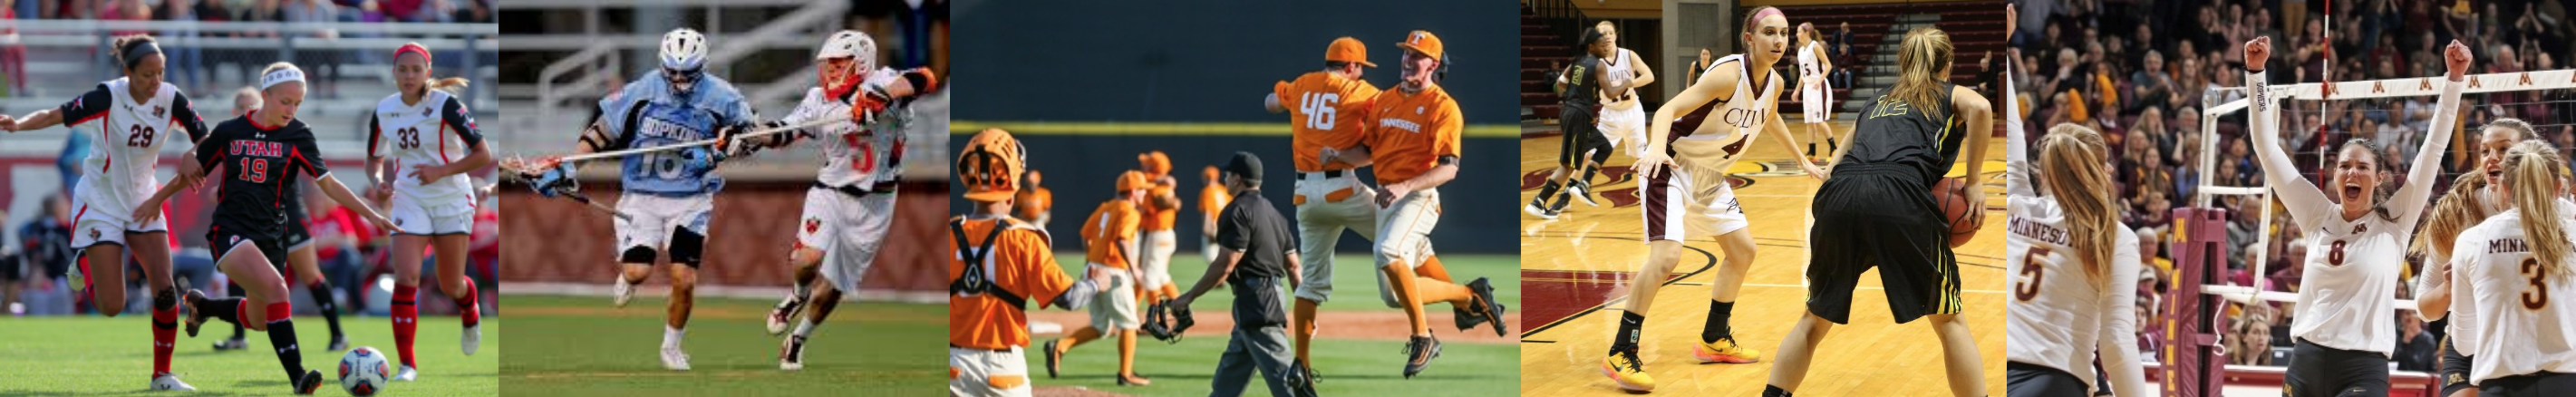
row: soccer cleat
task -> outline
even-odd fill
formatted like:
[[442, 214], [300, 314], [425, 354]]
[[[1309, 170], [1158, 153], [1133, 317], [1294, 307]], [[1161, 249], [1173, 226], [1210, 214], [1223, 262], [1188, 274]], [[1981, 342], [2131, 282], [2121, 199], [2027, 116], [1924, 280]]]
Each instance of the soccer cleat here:
[[317, 390], [323, 379], [321, 373], [317, 370], [308, 370], [295, 381], [295, 394], [302, 395], [311, 395]]
[[[1508, 328], [1505, 319], [1507, 306], [1500, 303], [1495, 297], [1494, 290], [1487, 278], [1479, 277], [1469, 283], [1469, 287], [1485, 312], [1480, 315], [1491, 322], [1498, 337], [1506, 335]], [[1472, 328], [1472, 325], [1460, 329]]]
[[68, 283], [71, 291], [74, 295], [79, 295], [87, 292], [90, 282], [87, 276], [87, 261], [84, 257], [83, 259], [78, 260], [76, 265], [69, 268], [69, 273], [66, 279], [72, 281]]
[[1551, 210], [1543, 207], [1537, 203], [1532, 203], [1524, 206], [1523, 211], [1526, 214], [1545, 219], [1552, 220], [1557, 219], [1558, 215], [1557, 211]]
[[1442, 344], [1431, 336], [1416, 336], [1411, 338], [1405, 348], [1405, 353], [1410, 356], [1404, 368], [1403, 374], [1406, 378], [1410, 378], [1421, 372], [1430, 364], [1430, 360], [1439, 356]]
[[418, 371], [413, 366], [407, 365], [402, 365], [398, 371], [390, 380], [406, 382], [415, 381], [418, 375]]
[[1567, 186], [1568, 193], [1591, 207], [1599, 207], [1601, 204], [1592, 197], [1591, 187], [1588, 181], [1578, 181]]
[[348, 345], [344, 336], [334, 336], [327, 347], [329, 351], [344, 351], [348, 349]]
[[785, 332], [797, 316], [803, 304], [802, 299], [792, 295], [776, 305], [769, 314], [765, 325], [768, 333], [773, 336], [779, 335]]
[[[473, 326], [464, 327], [460, 337], [460, 346], [463, 354], [470, 356], [474, 354], [479, 348], [481, 336], [479, 325]], [[333, 346], [341, 346], [338, 343]]]
[[612, 289], [612, 302], [615, 307], [621, 308], [626, 306], [632, 298], [635, 291], [634, 283], [629, 281], [621, 274], [615, 276], [616, 280]]
[[689, 356], [677, 346], [666, 346], [661, 349], [661, 360], [665, 368], [674, 371], [690, 371]]
[[1643, 392], [1650, 391], [1656, 386], [1653, 378], [1642, 369], [1642, 361], [1637, 356], [1635, 351], [1619, 351], [1604, 357], [1600, 370], [1602, 374], [1608, 377], [1622, 389], [1632, 391]]
[[780, 356], [780, 369], [788, 371], [798, 371], [804, 368], [802, 361], [802, 352], [805, 346], [806, 337], [791, 335], [782, 346]]
[[1049, 375], [1050, 379], [1057, 378], [1060, 367], [1059, 362], [1063, 353], [1057, 347], [1060, 340], [1050, 340], [1044, 344], [1045, 352], [1042, 353], [1045, 359], [1045, 367]]
[[155, 375], [151, 382], [151, 390], [195, 391], [197, 389], [190, 385], [183, 382], [173, 373], [164, 373]]
[[1732, 336], [1720, 337], [1716, 342], [1710, 343], [1695, 344], [1692, 355], [1703, 363], [1752, 363], [1760, 361], [1760, 352], [1753, 349], [1738, 346]]
[[184, 323], [185, 333], [190, 337], [196, 337], [200, 328], [205, 322], [209, 314], [200, 307], [206, 303], [207, 299], [201, 290], [191, 289], [184, 294], [182, 301], [189, 314]]
[[246, 340], [237, 338], [229, 338], [224, 340], [220, 340], [212, 344], [215, 351], [225, 351], [246, 349]]

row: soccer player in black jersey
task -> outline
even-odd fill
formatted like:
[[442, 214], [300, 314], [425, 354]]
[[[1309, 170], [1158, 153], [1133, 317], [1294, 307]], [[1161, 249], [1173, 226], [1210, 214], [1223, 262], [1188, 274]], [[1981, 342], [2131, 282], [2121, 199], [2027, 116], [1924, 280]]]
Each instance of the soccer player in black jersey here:
[[[293, 324], [287, 286], [273, 264], [286, 262], [287, 248], [282, 244], [289, 225], [287, 212], [305, 209], [286, 207], [283, 197], [296, 172], [310, 175], [317, 187], [338, 203], [351, 208], [381, 228], [399, 228], [332, 177], [320, 159], [311, 129], [293, 116], [305, 97], [304, 72], [288, 63], [276, 63], [267, 68], [259, 84], [266, 99], [258, 111], [217, 124], [209, 136], [190, 151], [200, 170], [225, 169], [200, 175], [180, 175], [180, 181], [163, 187], [134, 211], [137, 220], [159, 217], [161, 203], [176, 192], [208, 177], [221, 178], [220, 198], [207, 239], [214, 248], [219, 268], [248, 290], [247, 297], [208, 299], [200, 290], [187, 291], [185, 300], [190, 309], [185, 329], [193, 337], [209, 316], [242, 325], [253, 330], [266, 331], [296, 393], [311, 394], [323, 380], [320, 372], [304, 368]], [[254, 317], [265, 321], [243, 321]]]

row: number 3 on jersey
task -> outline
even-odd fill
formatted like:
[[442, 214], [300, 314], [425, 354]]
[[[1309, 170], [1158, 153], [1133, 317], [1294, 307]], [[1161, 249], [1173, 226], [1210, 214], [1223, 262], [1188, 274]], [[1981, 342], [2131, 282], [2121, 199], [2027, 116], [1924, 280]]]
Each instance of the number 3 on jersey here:
[[1307, 127], [1319, 130], [1330, 130], [1335, 122], [1336, 105], [1339, 101], [1339, 95], [1335, 93], [1310, 93], [1304, 94], [1300, 102], [1300, 111], [1307, 115]]
[[2538, 258], [2528, 258], [2519, 267], [2520, 272], [2528, 276], [2531, 289], [2521, 295], [2521, 303], [2527, 310], [2541, 310], [2547, 306], [2549, 299], [2545, 279], [2549, 272], [2542, 265]]
[[2033, 247], [2024, 255], [2021, 273], [2027, 277], [2016, 286], [2014, 292], [2016, 300], [2026, 302], [2032, 300], [2038, 295], [2045, 271], [2042, 266], [2038, 263], [2038, 259], [2047, 255], [2051, 251], [2044, 247]]

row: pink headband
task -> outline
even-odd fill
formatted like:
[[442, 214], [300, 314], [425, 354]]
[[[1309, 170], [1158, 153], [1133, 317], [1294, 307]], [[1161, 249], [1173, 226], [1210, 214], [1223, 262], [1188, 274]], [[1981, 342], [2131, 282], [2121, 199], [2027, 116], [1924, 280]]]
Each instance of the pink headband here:
[[1760, 20], [1769, 15], [1782, 15], [1782, 12], [1776, 7], [1774, 8], [1765, 8], [1760, 11], [1755, 13], [1748, 22], [1751, 23], [1758, 24]]

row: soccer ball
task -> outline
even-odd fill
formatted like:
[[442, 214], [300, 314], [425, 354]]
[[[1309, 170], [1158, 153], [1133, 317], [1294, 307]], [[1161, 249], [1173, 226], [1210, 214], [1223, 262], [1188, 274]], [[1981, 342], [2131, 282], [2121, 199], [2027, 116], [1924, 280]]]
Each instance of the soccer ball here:
[[343, 388], [350, 394], [356, 396], [370, 396], [378, 393], [388, 381], [390, 373], [387, 360], [381, 352], [371, 347], [357, 347], [348, 351], [340, 361], [338, 375]]

